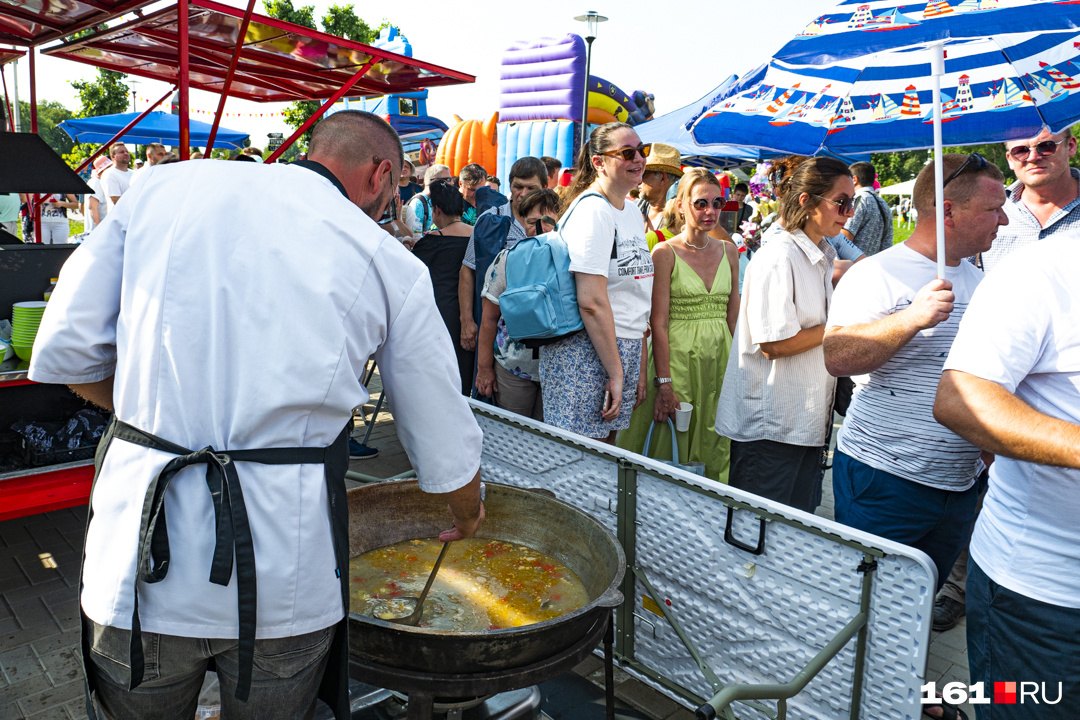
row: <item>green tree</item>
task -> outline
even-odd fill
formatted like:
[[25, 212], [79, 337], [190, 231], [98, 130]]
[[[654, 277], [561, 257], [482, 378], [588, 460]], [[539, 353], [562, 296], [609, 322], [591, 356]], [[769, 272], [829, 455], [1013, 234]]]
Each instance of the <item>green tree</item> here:
[[353, 4], [341, 5], [334, 4], [330, 6], [321, 21], [324, 31], [335, 36], [345, 37], [351, 40], [365, 44], [371, 44], [378, 35], [377, 31], [373, 31], [367, 23], [356, 15]]
[[[48, 100], [38, 103], [37, 107], [38, 123], [38, 133], [57, 154], [62, 156], [71, 151], [75, 143], [59, 126], [61, 122], [75, 118], [75, 114], [60, 103]], [[20, 114], [25, 125], [24, 130], [29, 130], [30, 108], [29, 102], [20, 101]]]
[[[374, 30], [362, 19], [357, 16], [353, 4], [341, 5], [335, 4], [330, 6], [321, 19], [323, 31], [327, 33], [365, 44], [371, 44], [377, 37], [382, 28], [393, 26], [386, 19]], [[263, 0], [263, 6], [268, 16], [318, 30], [315, 23], [313, 6], [294, 7], [291, 0]], [[323, 104], [318, 101], [298, 101], [290, 104], [283, 112], [285, 123], [294, 128], [300, 128]], [[298, 142], [306, 151], [314, 125], [303, 134]]]
[[97, 79], [90, 81], [77, 80], [69, 82], [78, 93], [81, 105], [76, 117], [83, 118], [120, 113], [128, 110], [128, 98], [130, 89], [124, 82], [126, 74], [99, 68]]

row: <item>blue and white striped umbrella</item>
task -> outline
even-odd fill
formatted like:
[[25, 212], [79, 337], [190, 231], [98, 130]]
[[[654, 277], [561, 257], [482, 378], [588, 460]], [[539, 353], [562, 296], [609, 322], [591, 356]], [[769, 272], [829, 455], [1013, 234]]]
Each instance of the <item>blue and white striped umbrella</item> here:
[[[932, 54], [935, 48], [924, 45], [819, 65], [797, 65], [775, 59], [745, 77], [695, 123], [693, 135], [701, 143], [726, 143], [810, 155], [825, 149], [839, 155], [933, 148]], [[1080, 120], [1080, 29], [1056, 32], [1017, 33], [981, 39], [947, 41], [944, 74], [941, 78], [943, 138], [945, 145], [975, 144], [1036, 136], [1044, 126], [1057, 133]]]
[[[1034, 137], [1044, 128], [1057, 133], [1080, 120], [1080, 0], [955, 0], [899, 5], [896, 0], [844, 1], [830, 13], [819, 17], [766, 64], [745, 76], [698, 119], [691, 132], [699, 143], [740, 145], [807, 155], [828, 151], [837, 155], [935, 148], [940, 189], [940, 148], [944, 145], [965, 145]], [[943, 232], [943, 219], [938, 217], [938, 232]]]

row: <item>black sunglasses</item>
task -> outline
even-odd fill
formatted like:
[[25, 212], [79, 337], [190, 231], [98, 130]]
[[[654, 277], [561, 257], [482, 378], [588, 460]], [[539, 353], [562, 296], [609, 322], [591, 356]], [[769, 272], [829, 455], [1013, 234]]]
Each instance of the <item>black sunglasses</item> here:
[[[704, 210], [710, 205], [710, 201], [704, 198], [700, 198], [693, 201], [692, 204], [697, 210]], [[715, 198], [711, 201], [711, 205], [714, 210], [720, 210], [726, 202], [720, 198]]]
[[643, 159], [647, 159], [651, 152], [652, 144], [641, 144], [636, 147], [630, 147], [599, 153], [601, 155], [614, 157], [619, 155], [625, 162], [631, 162], [635, 159], [637, 154], [640, 154]]
[[942, 186], [943, 189], [954, 179], [969, 168], [973, 168], [980, 171], [988, 166], [988, 161], [977, 153], [971, 153], [956, 170], [952, 172], [944, 182]]
[[841, 200], [835, 200], [818, 195], [814, 195], [814, 197], [834, 205], [837, 206], [841, 214], [848, 214], [854, 211], [854, 198], [845, 198]]
[[1059, 141], [1047, 140], [1038, 143], [1032, 146], [1024, 145], [1018, 145], [1009, 149], [1008, 153], [1015, 160], [1022, 161], [1027, 159], [1031, 151], [1035, 151], [1041, 156], [1046, 156], [1054, 154], [1058, 146], [1065, 140]]

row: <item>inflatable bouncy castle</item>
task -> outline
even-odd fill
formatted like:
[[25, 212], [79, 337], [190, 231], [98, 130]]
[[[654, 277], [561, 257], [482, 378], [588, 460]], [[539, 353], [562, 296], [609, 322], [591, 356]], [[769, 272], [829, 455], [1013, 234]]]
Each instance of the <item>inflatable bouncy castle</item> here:
[[[518, 158], [526, 156], [548, 156], [557, 158], [565, 168], [572, 167], [581, 133], [582, 104], [585, 86], [585, 41], [575, 33], [559, 38], [543, 38], [537, 41], [515, 43], [504, 54], [502, 63], [499, 120], [497, 126], [497, 174], [504, 188], [508, 187], [509, 169]], [[593, 75], [589, 80], [588, 123], [596, 125], [618, 120], [634, 125], [647, 121], [653, 114], [653, 96], [640, 91], [628, 95], [612, 83]]]
[[[428, 90], [421, 91], [355, 99], [347, 99], [334, 105], [326, 115], [342, 110], [349, 109], [366, 111], [380, 116], [390, 124], [401, 138], [405, 152], [410, 153], [419, 150], [424, 141], [439, 141], [449, 128], [441, 119], [427, 115]], [[375, 47], [409, 57], [413, 55], [411, 44], [392, 27], [383, 28], [378, 39], [373, 43]]]
[[473, 120], [463, 120], [455, 115], [455, 124], [451, 126], [439, 144], [434, 163], [447, 165], [456, 176], [466, 164], [475, 163], [482, 165], [490, 176], [495, 174], [497, 167], [496, 124], [499, 120], [499, 113], [495, 113], [487, 121]]

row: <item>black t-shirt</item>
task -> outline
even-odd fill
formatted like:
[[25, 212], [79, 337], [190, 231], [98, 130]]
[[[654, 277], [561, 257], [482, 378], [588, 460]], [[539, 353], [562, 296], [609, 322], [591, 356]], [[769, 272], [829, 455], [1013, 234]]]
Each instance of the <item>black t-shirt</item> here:
[[399, 184], [398, 191], [403, 205], [409, 202], [410, 199], [416, 194], [422, 190], [421, 186], [415, 183], [410, 183], [406, 186], [400, 186]]

